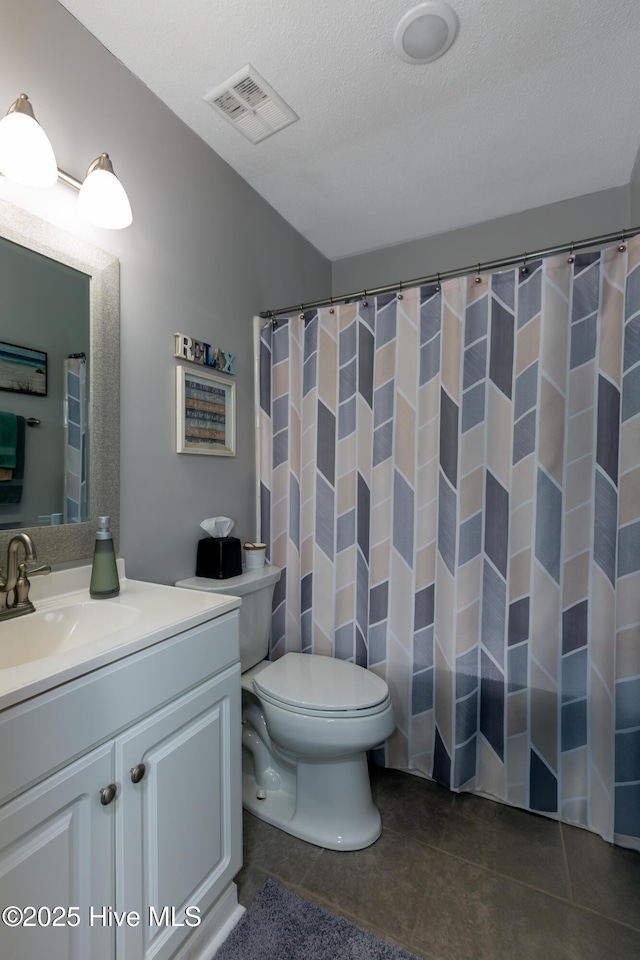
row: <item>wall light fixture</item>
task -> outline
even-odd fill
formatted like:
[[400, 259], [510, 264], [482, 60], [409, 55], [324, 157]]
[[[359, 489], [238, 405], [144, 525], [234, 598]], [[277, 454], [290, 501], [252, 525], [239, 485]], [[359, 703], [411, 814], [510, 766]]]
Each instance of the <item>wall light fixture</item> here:
[[84, 182], [78, 180], [58, 167], [50, 141], [36, 119], [30, 102], [26, 94], [22, 94], [10, 107], [5, 117], [0, 122], [0, 173], [10, 179], [22, 184], [38, 187], [52, 186], [58, 179], [79, 191], [78, 212], [82, 218], [95, 225], [109, 229], [120, 229], [129, 226], [132, 221], [132, 212], [126, 192], [115, 174], [108, 154], [104, 153], [90, 164]]

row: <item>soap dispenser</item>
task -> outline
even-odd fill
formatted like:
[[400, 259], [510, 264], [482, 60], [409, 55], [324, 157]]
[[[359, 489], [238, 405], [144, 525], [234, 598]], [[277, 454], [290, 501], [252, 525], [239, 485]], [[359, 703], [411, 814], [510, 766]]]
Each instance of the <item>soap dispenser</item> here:
[[90, 585], [90, 596], [95, 599], [104, 599], [118, 596], [120, 588], [112, 534], [110, 527], [110, 520], [108, 516], [98, 517], [98, 523]]

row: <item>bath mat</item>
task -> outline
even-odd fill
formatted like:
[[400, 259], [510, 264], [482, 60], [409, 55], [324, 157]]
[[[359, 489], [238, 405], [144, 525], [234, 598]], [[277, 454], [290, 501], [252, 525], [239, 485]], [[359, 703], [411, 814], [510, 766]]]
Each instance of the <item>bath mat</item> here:
[[414, 955], [381, 939], [351, 922], [331, 913], [284, 888], [271, 879], [267, 879], [262, 888], [237, 925], [215, 955], [215, 960], [418, 960]]

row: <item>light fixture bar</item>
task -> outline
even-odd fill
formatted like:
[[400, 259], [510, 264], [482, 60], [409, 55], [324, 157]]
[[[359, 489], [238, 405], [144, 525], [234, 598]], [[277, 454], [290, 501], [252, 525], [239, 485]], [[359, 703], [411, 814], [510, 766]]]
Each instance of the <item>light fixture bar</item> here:
[[[60, 168], [57, 168], [58, 180], [73, 188], [77, 191], [81, 190], [82, 183], [72, 175], [64, 171]], [[0, 177], [5, 177], [5, 176], [0, 170]]]
[[58, 179], [74, 189], [79, 192], [82, 186], [82, 182], [73, 176], [69, 174], [60, 168], [57, 168], [58, 175]]
[[[58, 179], [79, 192], [82, 188], [83, 182], [67, 172], [57, 167]], [[110, 162], [107, 154], [103, 154], [92, 162], [87, 172], [87, 176], [96, 169], [104, 169], [113, 174], [113, 168]]]
[[10, 106], [5, 117], [0, 120], [0, 173], [9, 179], [29, 186], [48, 187], [60, 181], [71, 187], [79, 193], [78, 204], [78, 215], [92, 224], [108, 229], [121, 229], [130, 225], [132, 221], [131, 207], [125, 190], [115, 174], [108, 153], [101, 153], [89, 166], [85, 179], [81, 181], [57, 166], [53, 150], [47, 137], [35, 118], [32, 106], [26, 94], [21, 94]]

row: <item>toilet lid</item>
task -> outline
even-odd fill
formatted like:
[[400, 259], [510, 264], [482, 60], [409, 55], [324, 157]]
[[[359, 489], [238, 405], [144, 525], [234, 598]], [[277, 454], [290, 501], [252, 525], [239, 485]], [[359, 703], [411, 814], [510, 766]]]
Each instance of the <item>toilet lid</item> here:
[[364, 709], [372, 707], [386, 700], [389, 693], [387, 685], [380, 677], [354, 664], [327, 656], [293, 653], [289, 653], [271, 664], [254, 678], [253, 683], [256, 691], [282, 703], [302, 708], [327, 712]]

